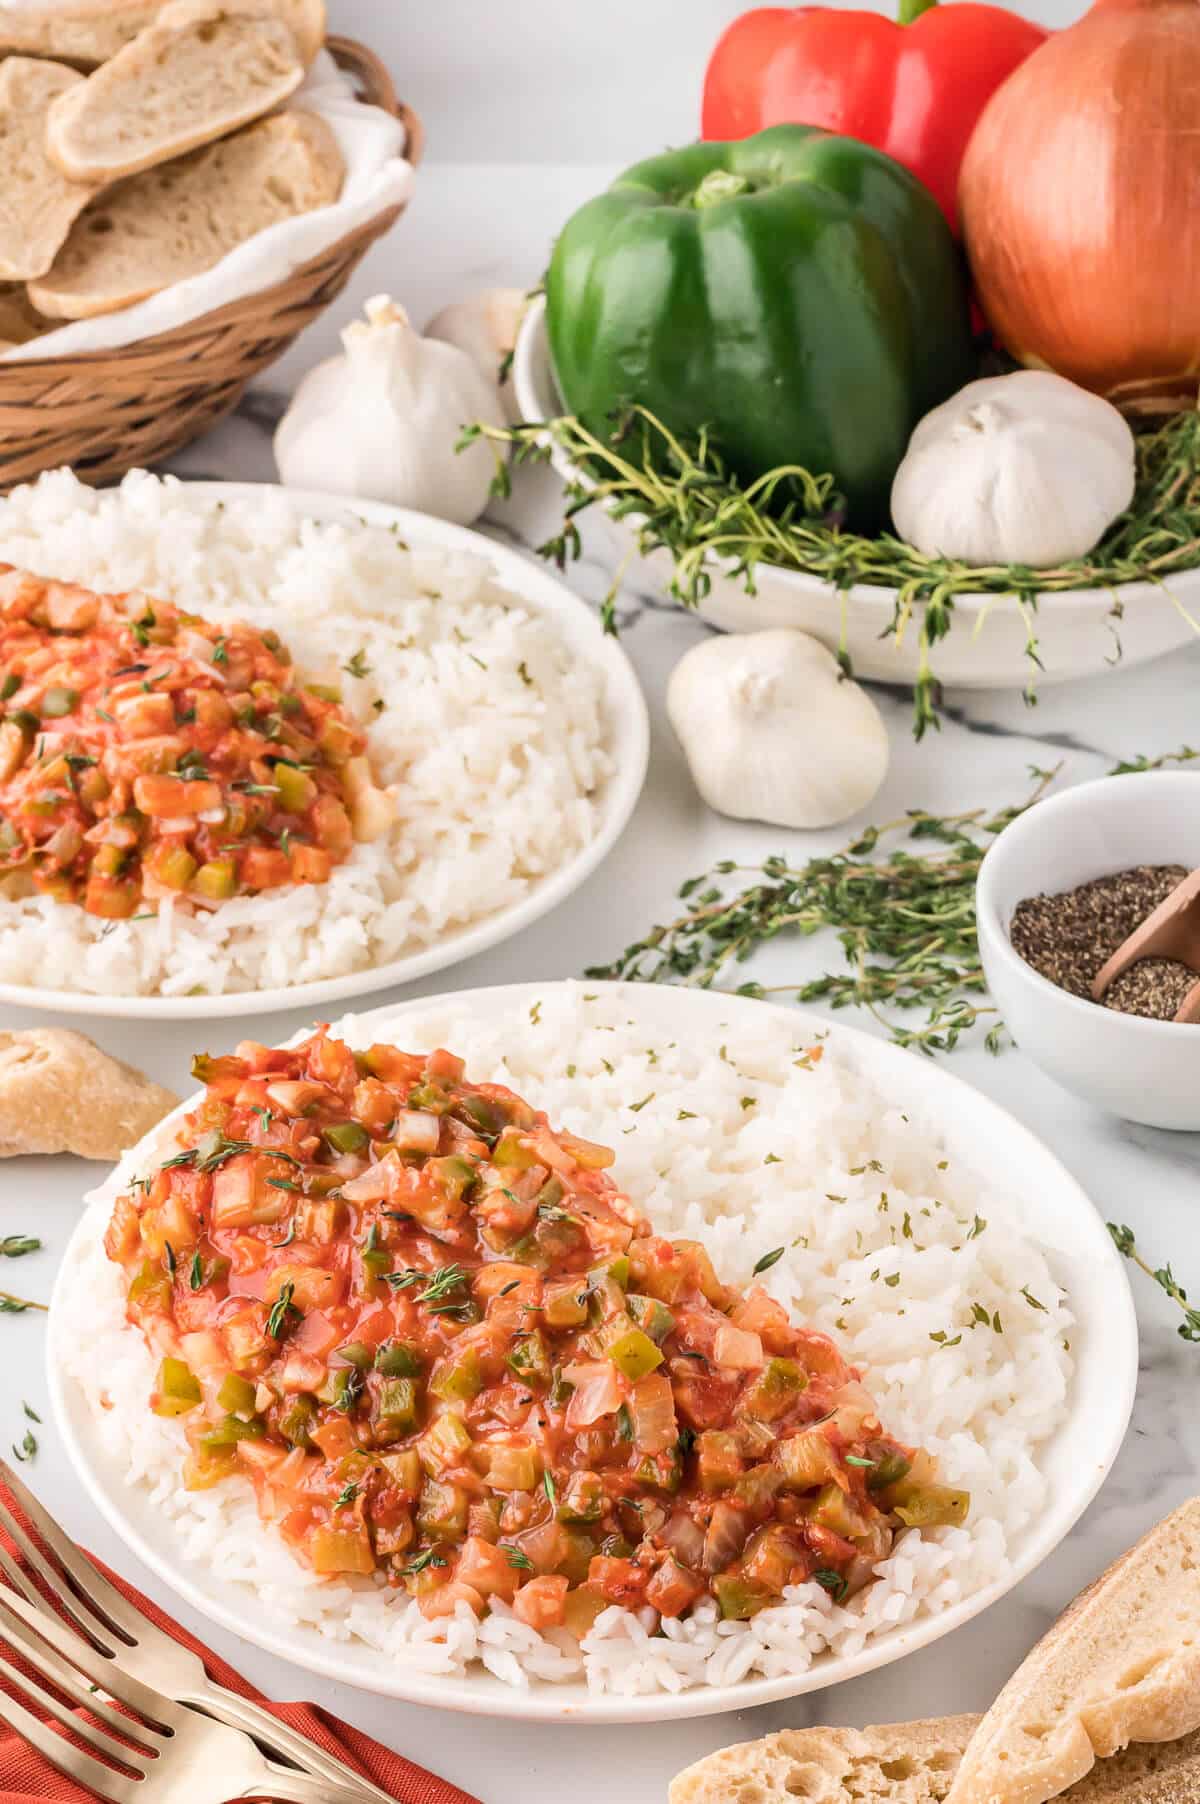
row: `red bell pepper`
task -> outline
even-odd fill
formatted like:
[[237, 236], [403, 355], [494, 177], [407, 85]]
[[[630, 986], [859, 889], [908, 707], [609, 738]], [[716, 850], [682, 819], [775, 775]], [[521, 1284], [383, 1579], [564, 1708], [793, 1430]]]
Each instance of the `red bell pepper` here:
[[701, 133], [706, 140], [741, 139], [778, 123], [806, 123], [862, 140], [892, 156], [926, 184], [957, 232], [957, 180], [968, 138], [990, 95], [1049, 34], [1042, 28], [999, 6], [964, 2], [943, 7], [934, 0], [901, 0], [899, 24], [875, 12], [814, 7], [760, 7], [737, 18], [720, 39], [706, 73]]

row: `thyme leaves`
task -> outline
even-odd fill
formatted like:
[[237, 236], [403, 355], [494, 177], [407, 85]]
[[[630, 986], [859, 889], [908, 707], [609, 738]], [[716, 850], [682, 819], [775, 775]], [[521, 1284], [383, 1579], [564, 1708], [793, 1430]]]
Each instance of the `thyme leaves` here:
[[1187, 1292], [1175, 1277], [1169, 1264], [1157, 1269], [1142, 1255], [1131, 1227], [1110, 1222], [1106, 1224], [1119, 1253], [1128, 1259], [1157, 1284], [1171, 1301], [1181, 1309], [1184, 1319], [1178, 1326], [1177, 1333], [1184, 1340], [1191, 1343], [1200, 1343], [1200, 1309], [1190, 1303]]
[[[782, 933], [810, 936], [826, 928], [837, 933], [848, 968], [798, 985], [741, 984], [736, 993], [759, 998], [783, 990], [802, 1003], [867, 1007], [899, 1043], [929, 1054], [953, 1050], [961, 1037], [993, 1017], [978, 951], [974, 896], [976, 876], [989, 845], [1006, 826], [1041, 798], [1057, 771], [1035, 771], [1033, 789], [1024, 801], [993, 812], [978, 808], [948, 817], [914, 809], [898, 820], [869, 828], [840, 852], [795, 864], [772, 855], [757, 867], [724, 862], [681, 886], [682, 912], [629, 946], [608, 966], [589, 968], [585, 975], [623, 981], [678, 982], [705, 989]], [[985, 1045], [998, 1052], [1004, 1030], [994, 1021], [985, 1028]], [[901, 1017], [918, 1011], [925, 1019], [910, 1027]]]

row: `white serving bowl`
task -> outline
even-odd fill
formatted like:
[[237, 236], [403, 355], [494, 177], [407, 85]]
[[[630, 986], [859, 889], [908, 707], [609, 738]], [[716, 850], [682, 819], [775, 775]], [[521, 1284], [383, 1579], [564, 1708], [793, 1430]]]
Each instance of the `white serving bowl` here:
[[[932, 650], [933, 673], [946, 685], [971, 688], [1024, 688], [1033, 674], [1040, 685], [1081, 678], [1149, 660], [1193, 642], [1197, 634], [1186, 616], [1200, 609], [1200, 568], [1172, 577], [1169, 587], [1141, 581], [1108, 589], [1063, 591], [1042, 596], [1029, 623], [1036, 633], [1042, 670], [1034, 671], [1026, 651], [1027, 621], [1017, 597], [982, 593], [956, 598], [948, 635]], [[910, 685], [922, 666], [918, 619], [898, 639], [891, 630], [897, 593], [893, 589], [858, 585], [841, 594], [818, 578], [761, 564], [755, 573], [755, 595], [748, 594], [743, 580], [732, 577], [729, 561], [712, 559], [712, 590], [697, 610], [702, 619], [723, 630], [743, 632], [782, 627], [803, 629], [836, 651], [843, 631], [856, 677]], [[564, 412], [553, 371], [545, 320], [545, 300], [540, 298], [528, 311], [515, 349], [513, 387], [523, 420], [540, 423]], [[616, 521], [604, 516], [622, 559], [629, 558], [627, 578], [631, 586], [666, 591], [672, 576], [672, 559], [662, 550], [642, 559], [637, 550], [638, 515]], [[550, 459], [563, 480], [592, 486], [556, 444]]]
[[1072, 1092], [1124, 1119], [1156, 1128], [1200, 1130], [1200, 1026], [1153, 1020], [1108, 1009], [1066, 992], [1037, 973], [1012, 947], [1008, 930], [1017, 904], [1027, 896], [1068, 891], [1087, 881], [1143, 864], [1200, 867], [1200, 779], [1184, 772], [1152, 772], [1107, 778], [1077, 786], [1036, 805], [1002, 831], [983, 861], [976, 888], [979, 943], [988, 986], [1019, 1046], [1040, 1068]]

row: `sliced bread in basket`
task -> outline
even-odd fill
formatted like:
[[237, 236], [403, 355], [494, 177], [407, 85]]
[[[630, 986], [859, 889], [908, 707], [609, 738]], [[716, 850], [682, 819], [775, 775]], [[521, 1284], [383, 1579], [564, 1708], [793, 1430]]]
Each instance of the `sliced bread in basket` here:
[[213, 141], [259, 118], [289, 98], [303, 82], [305, 67], [293, 29], [265, 0], [177, 0], [134, 40], [90, 76], [62, 93], [49, 110], [44, 143], [52, 164], [71, 181], [106, 184], [141, 172]]
[[76, 219], [97, 192], [96, 187], [71, 181], [49, 162], [44, 149], [47, 117], [55, 102], [86, 86], [83, 76], [68, 66], [49, 60], [12, 56], [0, 63], [0, 280], [20, 282], [48, 272]]
[[0, 53], [18, 53], [59, 58], [87, 67], [96, 65], [110, 58], [150, 23], [162, 5], [162, 0], [58, 0], [54, 6], [17, 1], [0, 9]]
[[274, 115], [210, 146], [126, 180], [103, 194], [79, 217], [49, 273], [29, 285], [30, 300], [41, 313], [56, 319], [83, 319], [122, 309], [206, 270], [251, 236], [281, 221], [334, 203], [340, 195], [345, 168], [334, 134], [324, 120], [300, 109]]

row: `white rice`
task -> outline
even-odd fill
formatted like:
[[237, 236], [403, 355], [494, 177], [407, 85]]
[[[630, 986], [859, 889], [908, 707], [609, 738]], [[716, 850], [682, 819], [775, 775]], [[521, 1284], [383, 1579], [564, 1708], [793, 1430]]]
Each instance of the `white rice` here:
[[[356, 848], [326, 884], [298, 886], [234, 900], [210, 914], [166, 902], [152, 918], [109, 924], [43, 896], [0, 899], [0, 981], [104, 994], [177, 996], [286, 986], [348, 974], [418, 952], [514, 904], [585, 848], [597, 833], [601, 795], [611, 773], [603, 678], [572, 655], [556, 627], [531, 604], [501, 589], [486, 561], [474, 556], [406, 546], [388, 529], [301, 521], [278, 490], [224, 506], [189, 498], [187, 485], [137, 472], [104, 496], [60, 470], [0, 502], [0, 560], [104, 591], [143, 590], [222, 623], [237, 619], [278, 631], [306, 676], [341, 684], [348, 709], [366, 730], [375, 780], [394, 787], [399, 820], [387, 838]], [[358, 680], [343, 667], [360, 650], [370, 674]]]
[[[657, 1635], [633, 1612], [607, 1610], [580, 1650], [561, 1630], [541, 1638], [499, 1607], [479, 1624], [464, 1606], [455, 1622], [428, 1624], [402, 1592], [314, 1579], [259, 1520], [248, 1484], [190, 1495], [180, 1487], [183, 1427], [154, 1417], [146, 1405], [155, 1367], [139, 1333], [125, 1325], [120, 1277], [99, 1246], [114, 1195], [165, 1155], [151, 1145], [132, 1155], [90, 1204], [86, 1252], [64, 1276], [62, 1356], [91, 1405], [110, 1470], [145, 1490], [178, 1531], [180, 1557], [219, 1579], [248, 1587], [246, 1606], [341, 1641], [359, 1640], [398, 1668], [459, 1675], [475, 1660], [513, 1686], [585, 1677], [590, 1688], [627, 1695], [803, 1672], [818, 1654], [856, 1655], [878, 1633], [944, 1610], [1005, 1577], [1012, 1541], [1045, 1509], [1048, 1491], [1036, 1452], [1066, 1418], [1072, 1363], [1067, 1347], [1074, 1317], [1040, 1250], [1020, 1228], [1017, 1206], [943, 1154], [935, 1124], [907, 1117], [828, 1053], [814, 1063], [775, 1013], [729, 1030], [725, 1046], [669, 1044], [628, 1022], [628, 1000], [557, 985], [530, 1016], [483, 1022], [451, 999], [434, 1012], [406, 1013], [391, 1033], [375, 1019], [364, 1039], [390, 1038], [416, 1051], [445, 1044], [467, 1058], [472, 1078], [507, 1082], [564, 1126], [617, 1147], [616, 1177], [661, 1231], [703, 1239], [725, 1278], [745, 1286], [764, 1252], [787, 1249], [760, 1280], [795, 1318], [828, 1331], [864, 1375], [889, 1430], [938, 1454], [946, 1480], [973, 1493], [967, 1526], [902, 1536], [872, 1587], [844, 1608], [810, 1583], [745, 1624], [719, 1621], [710, 1602]], [[353, 1016], [336, 1030], [356, 1040]]]

